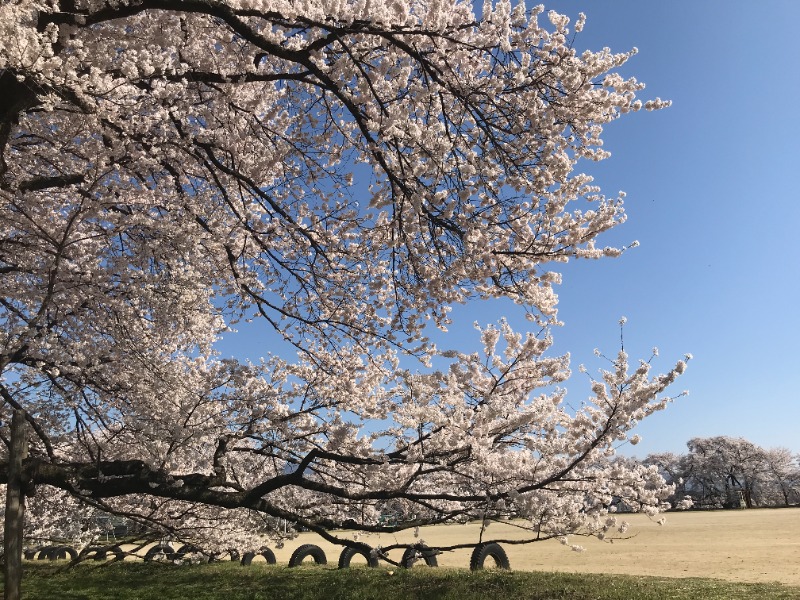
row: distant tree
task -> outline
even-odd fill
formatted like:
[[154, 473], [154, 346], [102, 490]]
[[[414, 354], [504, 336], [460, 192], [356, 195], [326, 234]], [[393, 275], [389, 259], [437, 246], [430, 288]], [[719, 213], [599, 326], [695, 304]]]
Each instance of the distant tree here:
[[[685, 361], [654, 377], [649, 362], [634, 364], [620, 351], [577, 411], [562, 406], [569, 357], [548, 357], [560, 275], [544, 267], [574, 259], [619, 255], [622, 249], [598, 247], [597, 236], [623, 221], [622, 198], [605, 198], [587, 175], [575, 171], [578, 160], [604, 160], [601, 129], [624, 113], [667, 105], [635, 98], [643, 84], [615, 72], [633, 53], [575, 52], [568, 17], [516, 5], [486, 2], [477, 16], [466, 2], [311, 2], [263, 1], [134, 0], [130, 2], [23, 0], [0, 5], [0, 434], [6, 439], [9, 412], [22, 409], [32, 434], [21, 482], [39, 490], [32, 507], [37, 535], [58, 535], [52, 525], [68, 510], [73, 526], [95, 510], [113, 513], [212, 550], [227, 546], [258, 547], [266, 535], [281, 536], [278, 518], [314, 530], [333, 542], [353, 543], [331, 529], [345, 523], [366, 531], [383, 530], [376, 520], [388, 502], [407, 518], [391, 529], [510, 514], [526, 518], [530, 541], [577, 533], [604, 533], [614, 526], [609, 499], [620, 498], [636, 510], [656, 511], [666, 490], [655, 468], [608, 461], [636, 423], [669, 403], [664, 391], [685, 369]], [[536, 334], [516, 334], [506, 322], [480, 328], [478, 352], [440, 351], [426, 337], [427, 322], [446, 330], [451, 305], [494, 298], [510, 298], [535, 322]], [[220, 358], [214, 342], [257, 318], [297, 348], [299, 358], [272, 356], [255, 364]]]
[[684, 495], [692, 498], [696, 506], [737, 506], [741, 496], [748, 507], [787, 505], [797, 501], [800, 490], [800, 470], [792, 453], [786, 448], [765, 449], [744, 439], [725, 436], [707, 438], [694, 438], [687, 443], [689, 453], [682, 456], [671, 453], [651, 454], [642, 462], [646, 465], [657, 467], [668, 483], [675, 486], [675, 492], [668, 498], [673, 503], [678, 502]]
[[762, 498], [763, 464], [763, 452], [761, 448], [743, 438], [734, 438], [726, 436], [718, 436], [710, 438], [694, 438], [687, 443], [689, 451], [688, 460], [693, 485], [700, 493], [700, 502], [725, 505], [738, 503], [740, 493], [747, 507], [759, 504]]
[[767, 479], [766, 485], [772, 505], [782, 503], [786, 506], [800, 502], [800, 467], [797, 456], [793, 455], [790, 450], [784, 447], [779, 447], [763, 450], [763, 462]]

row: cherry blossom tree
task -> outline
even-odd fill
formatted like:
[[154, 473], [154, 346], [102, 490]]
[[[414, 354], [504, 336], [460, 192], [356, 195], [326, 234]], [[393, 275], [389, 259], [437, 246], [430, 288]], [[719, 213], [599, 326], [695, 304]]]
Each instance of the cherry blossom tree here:
[[763, 464], [766, 472], [767, 486], [767, 491], [766, 495], [770, 504], [775, 506], [780, 505], [788, 506], [800, 502], [800, 464], [798, 464], [798, 457], [785, 447], [764, 449]]
[[764, 448], [745, 439], [726, 436], [717, 436], [708, 438], [694, 438], [687, 442], [688, 453], [683, 455], [668, 453], [649, 455], [643, 462], [648, 465], [656, 466], [667, 481], [676, 487], [670, 501], [677, 503], [685, 496], [691, 497], [697, 507], [739, 507], [742, 500], [747, 507], [758, 506], [788, 506], [798, 498], [800, 474], [795, 456], [786, 448]]
[[739, 494], [748, 508], [758, 503], [759, 483], [763, 470], [761, 462], [762, 453], [761, 448], [743, 438], [734, 438], [726, 436], [718, 436], [709, 438], [694, 438], [687, 442], [689, 467], [696, 487], [702, 492], [700, 503], [724, 506], [739, 506]]
[[[643, 85], [616, 72], [635, 52], [575, 51], [571, 42], [585, 21], [502, 0], [475, 9], [468, 2], [398, 1], [388, 3], [267, 0], [15, 0], [0, 5], [0, 433], [7, 442], [11, 410], [23, 411], [31, 436], [20, 479], [31, 490], [31, 535], [48, 536], [65, 527], [60, 510], [85, 521], [96, 511], [117, 514], [209, 549], [258, 547], [265, 535], [282, 536], [276, 520], [285, 519], [346, 545], [354, 541], [333, 529], [344, 523], [363, 531], [385, 530], [376, 519], [387, 503], [404, 509], [395, 529], [478, 518], [518, 517], [530, 541], [574, 534], [605, 535], [616, 526], [610, 506], [619, 499], [638, 510], [656, 511], [668, 490], [656, 467], [611, 459], [637, 422], [668, 404], [665, 390], [685, 368], [684, 360], [659, 376], [621, 351], [597, 377], [581, 406], [564, 405], [569, 356], [550, 356], [560, 262], [618, 256], [625, 248], [600, 247], [597, 236], [624, 221], [622, 196], [607, 198], [576, 165], [608, 158], [600, 137], [604, 126], [626, 113], [668, 105], [636, 98]], [[479, 327], [477, 352], [439, 350], [428, 337], [431, 326], [446, 330], [451, 305], [508, 297], [531, 319], [533, 333], [517, 333], [505, 322]], [[297, 349], [297, 358], [269, 354], [257, 364], [221, 358], [214, 343], [255, 318]]]

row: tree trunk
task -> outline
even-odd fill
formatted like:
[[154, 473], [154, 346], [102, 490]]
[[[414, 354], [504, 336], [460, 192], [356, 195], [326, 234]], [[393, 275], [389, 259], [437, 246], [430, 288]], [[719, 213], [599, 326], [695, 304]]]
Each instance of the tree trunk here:
[[25, 428], [25, 419], [23, 410], [14, 410], [11, 425], [11, 442], [9, 450], [8, 479], [6, 497], [6, 504], [4, 538], [4, 600], [19, 600], [21, 595], [23, 530], [25, 501], [21, 478], [22, 462], [27, 455], [27, 444]]

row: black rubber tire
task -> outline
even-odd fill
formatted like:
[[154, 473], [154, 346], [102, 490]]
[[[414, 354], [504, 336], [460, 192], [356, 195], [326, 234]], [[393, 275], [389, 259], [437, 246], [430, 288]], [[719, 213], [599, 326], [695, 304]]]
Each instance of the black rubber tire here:
[[66, 560], [69, 555], [69, 560], [74, 560], [78, 555], [77, 551], [71, 547], [65, 546], [58, 546], [52, 548], [49, 553], [48, 558], [51, 560]]
[[115, 546], [108, 548], [106, 552], [113, 554], [115, 558], [112, 560], [120, 561], [124, 560], [125, 556], [125, 552], [121, 548], [120, 546], [116, 545]]
[[79, 554], [79, 558], [86, 560], [90, 559], [97, 561], [101, 561], [106, 559], [107, 555], [107, 549], [102, 547], [96, 546], [91, 546], [83, 549]]
[[50, 551], [48, 557], [50, 561], [60, 560], [65, 560], [67, 555], [62, 546], [53, 547]]
[[212, 553], [208, 558], [208, 563], [222, 562], [228, 560], [235, 562], [240, 560], [240, 556], [238, 551], [234, 549], [229, 549], [224, 551]]
[[162, 554], [165, 556], [168, 561], [172, 561], [175, 555], [173, 548], [167, 544], [160, 544], [152, 547], [147, 551], [143, 559], [148, 562], [154, 560], [157, 555]]
[[475, 547], [470, 558], [470, 568], [472, 571], [483, 570], [485, 561], [489, 558], [493, 559], [497, 568], [505, 570], [510, 570], [510, 565], [509, 560], [505, 551], [497, 542], [486, 542]]
[[38, 550], [37, 560], [45, 560], [50, 559], [50, 553], [56, 548], [53, 546], [45, 546]]
[[348, 546], [343, 549], [339, 557], [338, 566], [339, 569], [349, 568], [351, 561], [355, 556], [360, 555], [367, 559], [367, 565], [371, 568], [379, 567], [379, 559], [371, 554], [372, 549], [368, 546], [364, 545], [359, 547], [352, 547]]
[[256, 556], [262, 556], [266, 560], [267, 564], [273, 565], [277, 562], [273, 551], [269, 548], [265, 548], [258, 552], [247, 552], [242, 556], [241, 561], [241, 566], [249, 566], [252, 562]]
[[436, 557], [438, 553], [435, 549], [428, 548], [427, 546], [413, 546], [406, 549], [402, 556], [400, 564], [402, 568], [411, 569], [417, 560], [424, 560], [426, 565], [430, 567], [438, 567], [438, 561]]
[[23, 556], [25, 560], [34, 560], [35, 556], [36, 556], [37, 550], [35, 549], [25, 549], [23, 552]]
[[310, 556], [318, 566], [327, 564], [327, 559], [325, 553], [319, 546], [312, 544], [303, 544], [294, 551], [289, 561], [289, 567], [296, 567], [302, 564], [304, 559]]
[[114, 555], [112, 560], [116, 560], [120, 561], [124, 559], [125, 555], [124, 551], [117, 545], [109, 547], [104, 547], [98, 546], [88, 547], [81, 551], [78, 556], [81, 559], [86, 559], [90, 558], [97, 561], [102, 561], [108, 559], [109, 554]]
[[201, 550], [195, 546], [191, 544], [184, 544], [178, 548], [175, 552], [172, 557], [175, 560], [182, 560], [187, 554], [191, 554], [198, 553], [202, 554]]

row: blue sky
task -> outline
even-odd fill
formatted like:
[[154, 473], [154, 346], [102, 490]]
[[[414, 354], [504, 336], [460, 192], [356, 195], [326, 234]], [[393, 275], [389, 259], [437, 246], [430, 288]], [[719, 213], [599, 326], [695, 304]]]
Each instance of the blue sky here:
[[628, 222], [609, 237], [623, 243], [636, 238], [642, 245], [615, 260], [577, 264], [566, 270], [560, 293], [560, 317], [566, 325], [555, 333], [558, 349], [570, 350], [575, 361], [590, 363], [594, 346], [613, 352], [619, 316], [627, 316], [626, 348], [632, 356], [646, 355], [650, 346], [659, 346], [661, 366], [689, 351], [695, 357], [678, 385], [691, 393], [640, 426], [643, 443], [624, 452], [640, 456], [657, 451], [683, 452], [690, 437], [719, 435], [742, 436], [764, 447], [785, 446], [800, 453], [800, 395], [798, 391], [800, 320], [800, 256], [798, 248], [800, 153], [800, 49], [797, 28], [800, 18], [800, 2], [673, 1], [667, 2], [566, 0], [545, 5], [568, 14], [587, 13], [587, 24], [576, 45], [624, 51], [634, 46], [640, 50], [624, 69], [646, 83], [645, 98], [659, 96], [674, 101], [669, 110], [632, 115], [609, 126], [604, 138], [613, 157], [604, 163], [585, 167], [610, 194], [619, 189], [627, 191]]
[[[683, 452], [689, 438], [719, 435], [740, 436], [765, 447], [785, 446], [800, 453], [800, 395], [798, 391], [800, 320], [800, 261], [795, 232], [800, 222], [800, 196], [796, 180], [800, 175], [800, 50], [796, 28], [800, 20], [800, 2], [770, 0], [758, 3], [675, 0], [671, 2], [562, 0], [544, 5], [575, 17], [586, 12], [588, 24], [575, 42], [580, 49], [608, 47], [621, 53], [635, 46], [640, 51], [622, 71], [648, 84], [641, 98], [671, 98], [674, 106], [663, 111], [630, 115], [607, 127], [604, 140], [613, 157], [602, 163], [581, 165], [610, 196], [624, 189], [629, 221], [600, 240], [610, 244], [627, 244], [636, 239], [641, 245], [616, 259], [575, 263], [562, 268], [559, 316], [565, 326], [556, 329], [554, 352], [571, 352], [574, 366], [583, 363], [591, 370], [603, 366], [592, 354], [596, 347], [612, 355], [618, 350], [620, 316], [626, 316], [625, 347], [632, 358], [648, 358], [653, 345], [661, 350], [655, 366], [665, 368], [688, 352], [695, 357], [673, 391], [689, 390], [690, 394], [638, 426], [643, 442], [619, 450], [640, 457], [659, 451]], [[515, 328], [525, 329], [526, 321], [497, 303], [457, 307], [451, 332], [440, 346], [471, 348], [478, 339], [471, 322], [491, 323], [506, 312]], [[568, 401], [577, 405], [588, 395], [586, 380], [578, 376], [569, 385]], [[257, 338], [235, 341], [238, 355], [260, 356]], [[224, 353], [233, 349], [232, 338], [220, 346]]]

